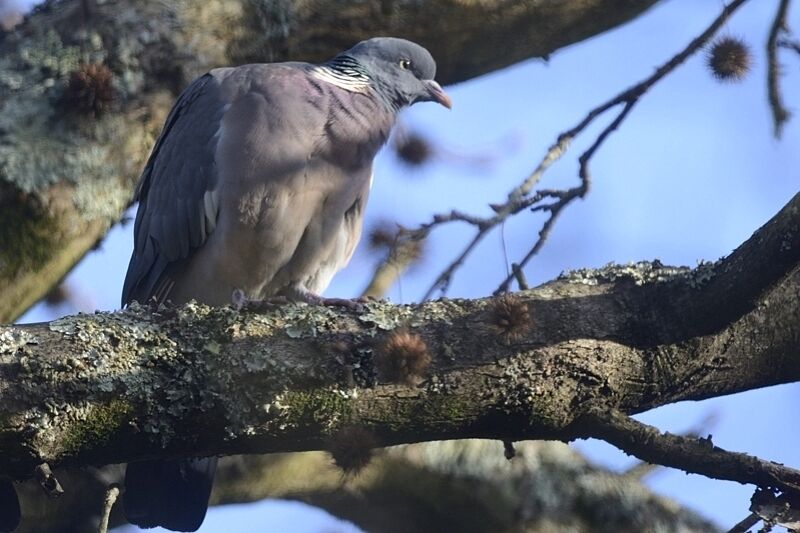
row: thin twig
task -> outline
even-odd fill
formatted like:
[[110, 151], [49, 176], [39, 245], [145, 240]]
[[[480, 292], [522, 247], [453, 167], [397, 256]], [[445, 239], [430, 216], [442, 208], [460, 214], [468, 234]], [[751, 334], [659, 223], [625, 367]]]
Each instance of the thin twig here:
[[[702, 48], [728, 19], [746, 0], [735, 0], [724, 8], [714, 21], [682, 50], [662, 65], [651, 75], [588, 112], [578, 124], [560, 134], [533, 171], [519, 185], [509, 192], [505, 203], [490, 205], [496, 214], [488, 217], [473, 216], [455, 210], [447, 214], [434, 215], [431, 221], [415, 228], [401, 231], [401, 240], [408, 239], [417, 240], [426, 238], [435, 227], [452, 222], [463, 222], [476, 227], [476, 234], [449, 265], [440, 273], [425, 293], [423, 299], [429, 299], [437, 290], [443, 293], [448, 289], [454, 273], [482, 240], [486, 234], [513, 215], [529, 208], [548, 211], [550, 215], [544, 222], [538, 238], [528, 253], [519, 263], [522, 268], [541, 248], [560, 212], [574, 199], [583, 197], [589, 190], [590, 178], [588, 168], [589, 160], [612, 132], [617, 129], [639, 99], [658, 82]], [[535, 195], [529, 196], [547, 169], [567, 151], [572, 141], [596, 119], [610, 109], [620, 105], [624, 106], [615, 119], [601, 133], [589, 149], [581, 155], [579, 176], [581, 180], [580, 186], [562, 191], [538, 191]], [[496, 292], [505, 292], [514, 276], [512, 272], [501, 284]], [[536, 205], [546, 198], [556, 198], [556, 202], [546, 206]]]
[[778, 47], [784, 48], [795, 51], [796, 53], [800, 54], [800, 40], [779, 39], [777, 43]]
[[[680, 434], [685, 437], [696, 438], [703, 433], [707, 433], [716, 425], [717, 419], [717, 413], [711, 412], [704, 417], [693, 427]], [[663, 468], [663, 466], [642, 461], [639, 461], [621, 474], [624, 476], [634, 479], [641, 480], [646, 476], [656, 470]], [[707, 435], [706, 441], [711, 440], [711, 435]]]
[[[580, 196], [580, 187], [573, 189], [561, 200], [553, 204], [542, 206], [540, 210], [545, 210], [549, 212], [549, 216], [540, 229], [537, 240], [529, 251], [518, 264], [522, 268], [526, 265], [528, 261], [540, 251], [548, 237], [552, 228], [558, 217], [566, 206], [575, 198]], [[493, 295], [498, 295], [508, 291], [509, 285], [515, 276], [511, 275], [506, 277], [494, 292]]]
[[727, 533], [746, 533], [754, 526], [762, 520], [756, 513], [752, 513], [731, 528]]
[[516, 455], [516, 451], [513, 442], [507, 440], [503, 441], [504, 449], [504, 455], [507, 460], [513, 459]]
[[766, 488], [775, 488], [787, 494], [800, 495], [800, 471], [774, 462], [767, 461], [742, 453], [727, 451], [714, 445], [710, 438], [691, 438], [660, 432], [657, 428], [642, 423], [614, 409], [597, 408], [581, 418], [577, 425], [581, 430], [580, 437], [601, 439], [646, 462], [655, 463], [716, 479], [734, 481]]
[[788, 120], [791, 114], [784, 106], [780, 86], [781, 67], [777, 55], [777, 46], [779, 35], [787, 30], [786, 18], [790, 0], [781, 0], [769, 33], [767, 45], [768, 71], [767, 75], [768, 99], [773, 118], [774, 134], [777, 139], [781, 136], [783, 126]]
[[517, 282], [517, 284], [520, 290], [527, 290], [530, 288], [526, 278], [524, 272], [521, 267], [518, 263], [512, 263], [511, 268], [512, 268], [512, 272]]
[[101, 516], [101, 520], [98, 529], [98, 533], [107, 533], [110, 514], [113, 506], [120, 492], [119, 484], [111, 484], [105, 494], [103, 509]]
[[64, 492], [63, 488], [47, 463], [41, 463], [34, 470], [35, 478], [48, 496], [53, 499], [59, 498]]

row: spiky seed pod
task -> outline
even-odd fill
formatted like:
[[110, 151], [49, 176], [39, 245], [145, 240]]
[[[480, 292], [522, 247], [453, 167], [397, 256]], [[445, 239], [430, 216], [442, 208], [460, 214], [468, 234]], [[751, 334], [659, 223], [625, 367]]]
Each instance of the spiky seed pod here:
[[749, 47], [742, 40], [731, 37], [723, 37], [714, 42], [707, 54], [707, 64], [712, 73], [718, 80], [730, 82], [734, 82], [742, 80], [750, 70], [752, 61], [752, 56]]
[[374, 449], [378, 444], [375, 435], [367, 429], [359, 426], [344, 426], [329, 440], [328, 450], [336, 466], [342, 470], [345, 475], [356, 475], [368, 465], [374, 454]]
[[44, 299], [46, 305], [53, 307], [60, 305], [70, 298], [70, 291], [68, 285], [61, 283], [52, 288], [45, 296]]
[[395, 242], [397, 234], [397, 226], [386, 220], [381, 220], [373, 225], [368, 234], [367, 242], [370, 248], [377, 251], [390, 248]]
[[62, 97], [60, 104], [66, 110], [82, 114], [90, 114], [97, 116], [107, 110], [114, 98], [113, 74], [106, 65], [98, 63], [89, 63], [81, 65], [71, 73]]
[[427, 162], [432, 155], [433, 151], [429, 142], [421, 136], [415, 133], [411, 133], [399, 140], [395, 145], [396, 152], [401, 160], [405, 163], [411, 166], [419, 166]]
[[423, 257], [425, 250], [425, 240], [408, 238], [400, 235], [401, 228], [398, 224], [383, 220], [372, 226], [367, 238], [369, 247], [377, 252], [381, 252], [388, 249], [391, 253], [386, 259], [390, 262], [401, 266], [404, 268], [419, 261]]
[[404, 330], [394, 332], [380, 345], [375, 350], [375, 365], [380, 380], [396, 383], [402, 383], [409, 386], [416, 385], [424, 376], [431, 363], [431, 358], [424, 340], [419, 336]]
[[511, 294], [503, 294], [493, 300], [490, 305], [489, 312], [490, 328], [497, 334], [501, 336], [506, 343], [514, 342], [525, 336], [531, 325], [531, 317], [527, 306], [518, 296]]

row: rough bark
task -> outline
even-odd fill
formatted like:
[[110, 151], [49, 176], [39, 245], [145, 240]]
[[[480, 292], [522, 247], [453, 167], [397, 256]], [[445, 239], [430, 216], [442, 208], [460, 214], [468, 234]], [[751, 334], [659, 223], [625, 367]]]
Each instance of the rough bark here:
[[[382, 444], [440, 438], [476, 436], [513, 439], [548, 437], [568, 440], [576, 436], [599, 436], [653, 460], [674, 457], [674, 466], [691, 467], [699, 450], [707, 449], [714, 476], [758, 483], [762, 474], [772, 487], [778, 465], [758, 463], [724, 454], [710, 442], [686, 441], [614, 420], [608, 424], [592, 412], [616, 409], [630, 413], [682, 399], [698, 399], [800, 379], [800, 194], [728, 258], [690, 270], [645, 263], [569, 273], [558, 280], [518, 296], [530, 314], [530, 326], [520, 321], [512, 332], [497, 299], [433, 302], [419, 306], [368, 305], [364, 313], [338, 313], [330, 309], [294, 305], [264, 314], [191, 306], [69, 317], [46, 324], [4, 327], [0, 332], [0, 455], [3, 474], [25, 479], [41, 461], [68, 468], [57, 473], [68, 492], [86, 481], [74, 467], [157, 456], [323, 448], [342, 425], [370, 427]], [[388, 517], [414, 498], [415, 491], [392, 484], [398, 476], [384, 475], [381, 483], [331, 489], [337, 476], [320, 467], [328, 459], [306, 454], [231, 459], [222, 472], [215, 502], [245, 501], [270, 495], [302, 499], [338, 512], [360, 501], [375, 505], [392, 490], [405, 491], [386, 512]], [[387, 333], [401, 326], [424, 338], [435, 361], [422, 383], [415, 387], [375, 382], [373, 361]], [[119, 469], [89, 470], [97, 498], [48, 502], [39, 496], [37, 508], [26, 504], [26, 516], [36, 516], [35, 530], [65, 531], [64, 521], [47, 528], [49, 518], [90, 517], [101, 504], [103, 487], [118, 478]], [[355, 510], [350, 517], [373, 528], [375, 516]], [[380, 462], [377, 470], [396, 473], [397, 464]], [[420, 470], [417, 481], [440, 483]], [[23, 498], [27, 504], [34, 488], [28, 480]], [[424, 508], [414, 519], [435, 520]], [[73, 531], [87, 531], [86, 522], [72, 524]], [[590, 515], [587, 528], [598, 529]], [[71, 502], [68, 513], [56, 509]], [[679, 515], [675, 523], [694, 517]]]
[[[640, 14], [657, 1], [589, 0], [516, 2], [511, 0], [377, 1], [345, 3], [328, 0], [234, 1], [76, 0], [46, 1], [11, 33], [0, 33], [0, 295], [0, 323], [12, 321], [40, 298], [118, 221], [131, 199], [135, 181], [175, 94], [192, 78], [212, 67], [251, 61], [275, 61], [289, 59], [324, 60], [368, 35], [388, 34], [413, 38], [429, 47], [438, 61], [441, 81], [452, 84], [532, 57], [543, 57], [560, 48], [612, 28]], [[84, 64], [103, 64], [111, 70], [110, 91], [95, 97], [70, 86], [69, 79]]]
[[[649, 263], [576, 272], [517, 296], [532, 318], [510, 336], [495, 299], [443, 300], [410, 306], [370, 302], [361, 313], [292, 304], [267, 313], [241, 312], [191, 303], [181, 307], [152, 309], [136, 306], [123, 312], [67, 317], [48, 323], [0, 328], [0, 471], [14, 478], [27, 478], [42, 461], [54, 466], [95, 465], [166, 456], [281, 452], [320, 449], [343, 426], [356, 425], [372, 430], [381, 445], [475, 437], [511, 440], [540, 439], [568, 440], [592, 435], [598, 419], [585, 416], [600, 408], [632, 414], [679, 400], [696, 400], [800, 379], [800, 194], [725, 260], [690, 270]], [[377, 380], [375, 358], [385, 357], [383, 342], [397, 328], [404, 328], [423, 339], [434, 362], [416, 387]], [[727, 472], [727, 479], [754, 482], [741, 472]]]

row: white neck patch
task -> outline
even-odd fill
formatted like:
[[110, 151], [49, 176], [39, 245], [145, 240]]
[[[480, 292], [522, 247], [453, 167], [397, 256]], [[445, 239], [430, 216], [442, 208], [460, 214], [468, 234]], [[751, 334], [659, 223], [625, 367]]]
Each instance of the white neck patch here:
[[362, 80], [345, 76], [331, 68], [324, 66], [315, 66], [310, 71], [311, 75], [315, 78], [350, 92], [357, 92], [362, 93], [367, 91], [372, 86], [368, 80]]

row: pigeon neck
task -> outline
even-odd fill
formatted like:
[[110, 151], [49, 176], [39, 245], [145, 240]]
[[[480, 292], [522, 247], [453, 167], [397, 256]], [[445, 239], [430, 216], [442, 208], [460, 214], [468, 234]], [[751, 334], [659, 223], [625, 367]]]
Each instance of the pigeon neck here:
[[340, 55], [324, 63], [313, 68], [312, 73], [317, 78], [332, 84], [338, 87], [351, 92], [366, 92], [372, 85], [372, 80], [365, 68], [355, 59], [346, 55]]
[[384, 106], [391, 112], [397, 112], [401, 106], [392, 95], [389, 88], [380, 83], [380, 79], [372, 77], [366, 67], [359, 61], [350, 55], [342, 54], [312, 69], [312, 75], [347, 91], [364, 93], [372, 89]]

